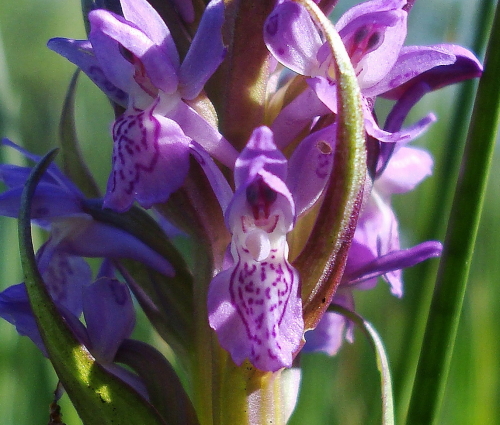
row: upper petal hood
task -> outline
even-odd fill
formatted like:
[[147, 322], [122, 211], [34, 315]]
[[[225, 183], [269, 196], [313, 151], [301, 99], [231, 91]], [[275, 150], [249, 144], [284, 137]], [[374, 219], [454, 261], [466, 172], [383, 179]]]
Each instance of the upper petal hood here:
[[[167, 93], [172, 93], [176, 91], [178, 86], [177, 70], [163, 46], [157, 44], [149, 38], [147, 34], [130, 22], [119, 16], [105, 10], [98, 9], [93, 11], [89, 15], [89, 20], [91, 24], [91, 31], [89, 35], [95, 54], [105, 73], [112, 82], [123, 90], [129, 93], [134, 73], [134, 68], [131, 63], [125, 65], [126, 60], [119, 46], [121, 46], [129, 51], [143, 64], [147, 75], [151, 80], [155, 87]], [[130, 75], [128, 84], [126, 77], [129, 73]]]
[[264, 40], [268, 48], [275, 57], [283, 64], [292, 70], [300, 74], [310, 76], [314, 75], [318, 72], [319, 64], [316, 59], [317, 52], [323, 43], [315, 26], [306, 10], [295, 2], [287, 1], [278, 4], [266, 20], [264, 27]]
[[363, 92], [377, 83], [386, 75], [396, 62], [400, 51], [406, 37], [407, 27], [407, 14], [401, 7], [407, 2], [403, 1], [374, 0], [357, 5], [345, 13], [337, 23], [336, 28], [346, 47], [356, 72], [360, 86]]

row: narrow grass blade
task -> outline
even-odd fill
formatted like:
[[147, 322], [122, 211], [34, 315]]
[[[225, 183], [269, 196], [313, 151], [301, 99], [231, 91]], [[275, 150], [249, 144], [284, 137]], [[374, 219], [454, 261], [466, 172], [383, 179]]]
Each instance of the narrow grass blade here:
[[455, 196], [452, 207], [443, 255], [441, 262], [428, 320], [407, 419], [407, 425], [426, 425], [438, 423], [439, 408], [442, 402], [466, 287], [467, 280], [480, 218], [485, 190], [498, 128], [500, 112], [500, 49], [500, 10], [498, 3], [486, 54], [485, 70], [479, 85]]

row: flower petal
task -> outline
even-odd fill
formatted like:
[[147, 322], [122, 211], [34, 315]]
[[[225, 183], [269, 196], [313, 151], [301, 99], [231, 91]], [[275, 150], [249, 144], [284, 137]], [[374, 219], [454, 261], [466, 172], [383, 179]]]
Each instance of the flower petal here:
[[323, 43], [320, 38], [319, 33], [306, 10], [295, 2], [286, 1], [278, 4], [274, 9], [267, 19], [264, 25], [264, 40], [271, 53], [283, 64], [292, 70], [300, 74], [308, 76], [313, 76], [317, 74], [319, 68], [319, 64], [316, 59], [317, 52]]
[[220, 134], [218, 130], [205, 119], [185, 103], [180, 101], [176, 104], [175, 108], [168, 112], [167, 117], [176, 122], [182, 129], [186, 136], [194, 140], [198, 143], [215, 158], [231, 169], [233, 169], [238, 153], [234, 147]]
[[[95, 54], [105, 73], [112, 82], [123, 90], [129, 92], [132, 82], [123, 87], [118, 84], [124, 84], [124, 73], [130, 73], [131, 81], [135, 71], [130, 63], [125, 67], [126, 61], [121, 52], [119, 46], [122, 46], [138, 58], [144, 66], [147, 75], [151, 80], [155, 87], [167, 93], [172, 93], [177, 90], [178, 82], [176, 70], [169, 57], [165, 52], [162, 46], [155, 44], [145, 33], [123, 18], [110, 12], [98, 9], [93, 11], [89, 14], [89, 20], [91, 24], [91, 31], [89, 35]], [[121, 78], [115, 80], [116, 75]], [[119, 69], [123, 67], [125, 71]]]
[[58, 240], [62, 249], [71, 254], [80, 256], [91, 257], [104, 257], [114, 259], [124, 258], [137, 260], [154, 269], [168, 276], [172, 276], [176, 273], [172, 266], [165, 258], [130, 234], [110, 225], [104, 224], [92, 219], [91, 217], [83, 217], [81, 218], [68, 218], [57, 225], [52, 225], [52, 238]]
[[401, 129], [402, 130], [392, 132], [380, 129], [371, 112], [366, 107], [364, 112], [366, 132], [373, 137], [382, 142], [395, 143], [407, 143], [418, 137], [426, 131], [432, 123], [436, 122], [436, 118], [434, 114], [430, 113], [411, 126]]
[[120, 49], [120, 43], [101, 30], [100, 14], [107, 16], [105, 11], [94, 11], [89, 14], [89, 18], [95, 14], [95, 22], [92, 27], [89, 36], [89, 40], [92, 46], [93, 52], [104, 75], [111, 83], [123, 91], [129, 93], [131, 87], [134, 83], [133, 77], [134, 73], [134, 66], [124, 56]]
[[[400, 97], [403, 92], [408, 89], [408, 84], [405, 89], [399, 87], [412, 80], [411, 86], [416, 83], [416, 77], [420, 81], [425, 78], [422, 74], [436, 67], [451, 65], [456, 61], [456, 56], [449, 50], [438, 45], [436, 46], [408, 46], [401, 49], [398, 59], [394, 66], [379, 83], [366, 90], [367, 96], [374, 96], [388, 92], [392, 93], [383, 96], [393, 99]], [[390, 92], [395, 89], [398, 94]], [[432, 78], [428, 80], [431, 82]]]
[[28, 336], [47, 358], [47, 353], [37, 326], [35, 318], [32, 311], [25, 285], [22, 283], [6, 288], [0, 295], [0, 317], [1, 317], [16, 327], [16, 331], [23, 336]]
[[289, 145], [302, 130], [311, 124], [312, 120], [316, 117], [328, 114], [330, 111], [309, 86], [287, 105], [283, 107], [273, 122], [271, 126], [274, 135], [274, 139], [278, 148], [282, 149]]
[[[66, 189], [67, 191], [72, 193], [78, 197], [83, 197], [82, 193], [75, 184], [64, 175], [54, 163], [53, 163], [48, 166], [46, 173], [42, 177], [41, 181], [45, 183], [54, 184]], [[42, 158], [27, 151], [8, 139], [2, 139], [1, 144], [12, 148], [16, 150], [26, 157], [34, 162], [39, 162]], [[6, 184], [13, 188], [16, 185], [21, 185], [24, 186], [25, 180], [20, 184], [18, 179], [16, 184], [14, 182], [8, 183], [6, 180]], [[31, 170], [30, 168], [24, 168], [26, 169], [20, 173], [25, 173], [27, 179]], [[5, 167], [9, 167], [8, 165], [4, 165]], [[1, 176], [5, 178], [5, 174]], [[15, 167], [11, 165], [10, 167]], [[12, 171], [12, 168], [9, 170]], [[19, 177], [18, 173], [17, 177]]]
[[[56, 251], [45, 243], [37, 253], [37, 261], [44, 281], [51, 296], [59, 308], [63, 310], [64, 316], [69, 320], [71, 315], [75, 318], [81, 314], [82, 308], [82, 287], [90, 282], [91, 272], [87, 263], [82, 258], [70, 256], [60, 251]], [[0, 295], [0, 316], [16, 327], [17, 332], [21, 335], [29, 337], [42, 352], [47, 357], [47, 352], [39, 332], [24, 283], [6, 288]], [[79, 329], [75, 329], [80, 336]], [[71, 325], [74, 320], [70, 320]]]
[[343, 40], [357, 74], [360, 86], [363, 91], [379, 82], [395, 64], [406, 37], [407, 25], [407, 13], [401, 9], [405, 1], [374, 0], [357, 5], [345, 13], [337, 23], [336, 28]]
[[289, 170], [287, 182], [295, 202], [297, 216], [299, 216], [313, 206], [323, 191], [333, 168], [333, 163], [337, 132], [337, 125], [334, 124], [309, 135], [298, 145], [289, 161]]
[[385, 254], [392, 251], [399, 250], [399, 244], [398, 223], [394, 213], [387, 199], [384, 199], [377, 191], [373, 190], [370, 197], [359, 218], [354, 237], [354, 241], [364, 245], [370, 249], [375, 257]]
[[424, 81], [433, 91], [445, 86], [473, 78], [479, 77], [482, 73], [482, 66], [476, 57], [469, 51], [461, 46], [446, 44], [440, 44], [431, 46], [411, 46], [403, 48], [399, 59], [395, 66], [376, 90], [388, 99], [398, 99], [413, 86]]
[[113, 129], [114, 148], [113, 153], [113, 169], [110, 177], [104, 202], [104, 206], [120, 211], [124, 211], [132, 205], [134, 198], [145, 208], [150, 208], [153, 204], [166, 201], [170, 194], [181, 186], [187, 174], [189, 166], [189, 155], [188, 148], [190, 141], [184, 134], [178, 124], [167, 118], [154, 114], [155, 103], [146, 110], [137, 112], [129, 111], [115, 121]]
[[125, 91], [130, 83], [131, 69], [130, 64], [121, 57], [116, 58], [118, 63], [113, 72], [111, 78], [108, 78], [96, 57], [90, 42], [86, 40], [77, 40], [61, 38], [53, 38], [46, 44], [50, 49], [61, 55], [76, 65], [113, 101], [123, 106], [127, 106], [128, 95]]
[[215, 71], [222, 61], [225, 53], [225, 50], [222, 38], [222, 26], [224, 22], [224, 4], [222, 0], [212, 0], [206, 7], [194, 38], [179, 71], [179, 90], [183, 98], [190, 100], [198, 96], [207, 81]]
[[246, 208], [250, 212], [247, 200], [247, 188], [260, 179], [268, 189], [277, 194], [276, 202], [280, 205], [286, 227], [291, 230], [295, 221], [295, 204], [292, 195], [285, 182], [287, 175], [287, 161], [283, 154], [276, 148], [271, 130], [263, 126], [254, 130], [247, 145], [236, 161], [234, 175], [236, 190], [234, 197], [225, 214], [227, 226], [231, 229], [240, 219], [241, 211]]
[[254, 130], [247, 145], [238, 158], [235, 165], [235, 186], [238, 188], [245, 185], [254, 180], [255, 176], [261, 171], [264, 170], [285, 182], [287, 171], [287, 162], [285, 157], [277, 148], [274, 142], [273, 133], [269, 128], [263, 126]]
[[295, 219], [294, 203], [288, 188], [282, 179], [286, 178], [287, 162], [273, 142], [272, 132], [266, 127], [260, 127], [254, 131], [247, 145], [236, 162], [235, 169], [236, 192], [225, 213], [226, 223], [232, 234], [231, 250], [233, 262], [230, 268], [217, 275], [211, 282], [208, 295], [209, 324], [217, 333], [221, 346], [229, 351], [235, 363], [240, 364], [247, 357], [257, 369], [269, 371], [291, 366], [294, 353], [300, 345], [304, 326], [303, 322], [298, 273], [288, 262], [288, 247], [285, 234], [292, 229]]
[[125, 338], [129, 337], [135, 325], [135, 314], [131, 297], [128, 289], [126, 285], [113, 278], [101, 277], [96, 281], [84, 287], [83, 294], [83, 309], [89, 337], [90, 339], [92, 354], [100, 361], [104, 363], [112, 363], [119, 346]]
[[432, 158], [428, 152], [424, 150], [411, 147], [402, 146], [392, 156], [387, 166], [382, 174], [376, 181], [376, 190], [380, 193], [386, 196], [395, 193], [404, 193], [412, 190], [426, 177], [432, 175], [432, 170], [433, 162]]
[[[31, 218], [38, 220], [52, 220], [58, 217], [69, 216], [77, 216], [82, 214], [80, 199], [56, 185], [40, 183], [37, 187], [32, 202]], [[24, 188], [19, 186], [0, 194], [0, 215], [11, 217], [18, 217], [19, 213], [21, 197]]]
[[341, 30], [350, 22], [366, 14], [375, 12], [384, 11], [396, 10], [401, 9], [406, 5], [407, 1], [405, 0], [374, 0], [361, 3], [351, 8], [344, 13], [338, 21], [336, 25], [337, 32]]
[[203, 169], [218, 200], [224, 213], [228, 207], [233, 195], [233, 192], [228, 182], [209, 154], [197, 143], [193, 141], [190, 145], [191, 153]]
[[120, 2], [125, 19], [133, 23], [147, 35], [156, 45], [160, 46], [165, 53], [169, 58], [175, 69], [179, 68], [179, 55], [173, 39], [168, 28], [163, 20], [154, 8], [145, 0], [121, 0]]
[[85, 260], [78, 256], [73, 256], [51, 245], [51, 239], [47, 243], [42, 246], [38, 252], [38, 264], [47, 288], [51, 296], [57, 305], [62, 306], [70, 312], [77, 318], [82, 312], [82, 289], [86, 284], [90, 283], [92, 274], [89, 266]]
[[[426, 131], [430, 124], [435, 121], [435, 115], [429, 114], [413, 125], [400, 131], [390, 132], [381, 129], [373, 116], [371, 109], [365, 99], [363, 106], [364, 119], [366, 132], [379, 141], [392, 143], [403, 142], [407, 143]], [[308, 80], [308, 83], [315, 92], [320, 100], [335, 114], [337, 111], [337, 106], [336, 87], [329, 82], [326, 78], [321, 77], [318, 77]]]
[[[371, 261], [368, 261], [364, 264], [360, 264], [357, 269], [352, 268], [348, 273], [344, 275], [342, 285], [355, 285], [359, 289], [372, 289], [372, 284], [368, 288], [364, 283], [367, 281], [383, 275], [388, 276], [393, 272], [408, 268], [428, 259], [438, 257], [442, 251], [442, 243], [434, 241], [428, 241], [407, 249], [392, 251], [384, 255], [375, 258]], [[391, 286], [391, 292], [399, 298], [402, 294], [401, 274], [399, 274], [387, 279]]]
[[387, 116], [386, 121], [384, 126], [384, 130], [390, 132], [396, 132], [400, 130], [412, 107], [426, 94], [430, 91], [430, 87], [425, 82], [421, 82], [414, 85], [400, 97], [392, 108]]
[[209, 319], [211, 327], [216, 330], [221, 346], [230, 352], [235, 364], [240, 364], [247, 358], [260, 370], [275, 371], [281, 368], [291, 366], [294, 352], [298, 349], [302, 336], [303, 329], [302, 312], [297, 272], [286, 260], [284, 256], [285, 249], [282, 245], [278, 250], [265, 261], [257, 262], [243, 250], [238, 250], [239, 260], [234, 267], [217, 275], [211, 283], [208, 297]]

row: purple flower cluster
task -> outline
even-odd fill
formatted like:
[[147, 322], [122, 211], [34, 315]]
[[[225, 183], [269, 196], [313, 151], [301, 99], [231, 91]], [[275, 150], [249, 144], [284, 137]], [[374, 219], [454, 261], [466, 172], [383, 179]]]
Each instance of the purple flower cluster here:
[[[144, 209], [166, 204], [179, 189], [190, 192], [185, 179], [194, 179], [193, 167], [200, 167], [220, 204], [229, 242], [223, 263], [213, 267], [213, 278], [207, 290], [208, 323], [237, 366], [248, 360], [259, 370], [274, 371], [290, 367], [304, 343], [304, 325], [301, 283], [308, 276], [300, 276], [288, 251], [291, 238], [299, 248], [306, 243], [293, 235], [303, 216], [314, 214], [334, 173], [337, 142], [337, 81], [329, 47], [305, 8], [292, 1], [279, 0], [265, 22], [262, 36], [275, 71], [269, 77], [265, 125], [255, 128], [241, 153], [217, 125], [217, 115], [204, 86], [225, 59], [223, 1], [212, 0], [205, 9], [182, 62], [171, 32], [159, 14], [146, 0], [121, 0], [122, 16], [102, 8], [89, 12], [89, 40], [51, 39], [48, 46], [78, 66], [114, 103], [119, 113], [112, 127], [113, 157], [103, 207], [125, 213], [135, 201]], [[426, 151], [408, 145], [436, 119], [431, 113], [409, 127], [402, 128], [409, 111], [424, 94], [450, 84], [480, 76], [482, 67], [472, 53], [456, 45], [404, 46], [408, 13], [405, 0], [370, 0], [351, 8], [335, 24], [352, 62], [361, 89], [368, 156], [367, 178], [362, 203], [343, 276], [331, 302], [354, 310], [353, 289], [372, 289], [381, 275], [389, 284], [393, 295], [402, 296], [401, 270], [440, 254], [441, 243], [430, 241], [404, 250], [400, 245], [397, 217], [391, 206], [391, 195], [411, 191], [432, 172], [432, 159]], [[121, 341], [130, 335], [133, 325], [133, 311], [128, 289], [103, 271], [93, 284], [82, 257], [104, 257], [106, 267], [110, 259], [132, 258], [167, 276], [176, 276], [176, 266], [138, 238], [89, 214], [84, 195], [53, 165], [40, 182], [33, 202], [32, 219], [49, 231], [49, 238], [38, 254], [39, 267], [63, 316], [69, 317], [98, 360], [110, 364]], [[339, 314], [326, 312], [315, 330], [305, 333], [305, 350], [337, 353], [344, 337], [352, 339], [350, 324]], [[13, 286], [0, 294], [0, 315], [16, 325], [19, 333], [28, 335], [44, 350], [32, 316], [24, 286]], [[30, 169], [3, 165], [0, 172], [9, 189], [0, 197], [0, 214], [17, 217], [21, 191]], [[375, 118], [374, 107], [378, 96], [395, 101], [383, 125]], [[185, 21], [194, 21], [191, 2], [178, 2]], [[87, 325], [86, 331], [77, 319], [83, 309]]]

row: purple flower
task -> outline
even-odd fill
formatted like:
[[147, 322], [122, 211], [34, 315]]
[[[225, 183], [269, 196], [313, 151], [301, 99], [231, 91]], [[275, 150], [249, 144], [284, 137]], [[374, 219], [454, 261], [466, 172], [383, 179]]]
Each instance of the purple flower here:
[[[386, 167], [374, 183], [371, 192], [358, 221], [343, 277], [332, 302], [354, 311], [353, 289], [370, 290], [377, 284], [377, 279], [380, 275], [388, 282], [394, 295], [402, 297], [402, 287], [401, 270], [419, 263], [429, 258], [440, 256], [442, 247], [439, 242], [427, 241], [409, 249], [400, 249], [398, 223], [390, 204], [392, 194], [403, 193], [412, 190], [426, 177], [431, 174], [432, 160], [427, 152], [420, 149], [396, 145], [398, 149], [391, 157]], [[352, 323], [339, 313], [327, 312], [314, 330], [306, 334], [305, 351], [322, 351], [332, 355], [337, 353], [344, 338], [351, 342], [353, 337]]]
[[[397, 147], [400, 148], [394, 152], [385, 168], [379, 177], [375, 179], [370, 195], [359, 218], [354, 237], [353, 244], [358, 244], [363, 246], [368, 250], [364, 256], [363, 262], [370, 262], [391, 252], [400, 250], [398, 223], [395, 215], [391, 207], [391, 194], [405, 193], [412, 190], [426, 177], [431, 175], [433, 162], [431, 157], [425, 150], [406, 146]], [[384, 274], [390, 285], [392, 293], [397, 296], [402, 296], [402, 290], [399, 270]]]
[[[144, 386], [139, 378], [125, 369], [113, 363], [117, 351], [122, 342], [130, 336], [135, 325], [135, 314], [132, 299], [126, 285], [113, 278], [110, 266], [104, 263], [96, 281], [91, 282], [91, 270], [82, 258], [68, 255], [62, 251], [48, 252], [44, 245], [37, 254], [37, 262], [48, 291], [60, 312], [75, 335], [87, 348], [97, 361], [111, 372], [134, 387], [142, 394], [146, 394]], [[7, 288], [0, 295], [0, 316], [15, 326], [18, 333], [31, 339], [47, 358], [48, 353], [39, 331], [29, 300], [25, 285], [21, 283]], [[80, 322], [79, 317], [83, 311], [86, 327]]]
[[[415, 246], [409, 249], [394, 251], [370, 261], [371, 256], [364, 245], [353, 242], [349, 253], [349, 257], [344, 276], [333, 298], [332, 302], [352, 311], [356, 310], [352, 290], [366, 290], [371, 289], [376, 285], [377, 277], [382, 276], [386, 278], [388, 273], [398, 274], [399, 284], [401, 284], [400, 270], [404, 268], [411, 267], [430, 258], [438, 257], [442, 250], [442, 246], [439, 242], [429, 241]], [[345, 338], [348, 342], [353, 342], [353, 323], [341, 314], [327, 311], [322, 318], [315, 329], [305, 334], [306, 342], [303, 348], [303, 352], [315, 352], [320, 351], [332, 355], [336, 355]]]
[[[82, 312], [82, 288], [91, 283], [91, 270], [87, 263], [80, 257], [72, 256], [60, 251], [49, 251], [44, 244], [37, 253], [37, 261], [40, 272], [55, 303], [66, 313], [78, 317]], [[29, 301], [25, 285], [23, 283], [9, 287], [0, 293], [0, 316], [15, 326], [18, 333], [29, 337], [47, 357], [47, 352], [40, 335]]]
[[[50, 236], [44, 248], [48, 252], [62, 251], [69, 255], [88, 257], [104, 257], [113, 259], [124, 258], [130, 258], [142, 262], [164, 274], [170, 276], [174, 274], [173, 268], [166, 259], [130, 234], [116, 227], [96, 220], [91, 216], [86, 208], [88, 202], [76, 186], [60, 172], [58, 168], [52, 164], [42, 178], [36, 189], [32, 202], [31, 218], [39, 225], [50, 231]], [[31, 169], [12, 165], [0, 165], [0, 179], [10, 188], [0, 195], [0, 215], [18, 218], [22, 191]], [[40, 158], [27, 152], [5, 138], [2, 143], [16, 149], [29, 158], [36, 161]]]
[[115, 122], [113, 128], [113, 168], [109, 179], [104, 205], [119, 211], [129, 209], [135, 199], [146, 208], [166, 200], [170, 194], [181, 186], [187, 174], [189, 166], [189, 144], [193, 138], [225, 165], [232, 166], [236, 157], [236, 152], [214, 127], [187, 104], [199, 95], [204, 85], [223, 59], [224, 49], [221, 36], [224, 8], [222, 1], [214, 0], [207, 7], [190, 48], [182, 64], [169, 31], [156, 11], [144, 0], [121, 0], [124, 18], [106, 10], [94, 10], [89, 15], [91, 30], [88, 42], [66, 39], [53, 39], [48, 42], [49, 47], [78, 65], [112, 100], [128, 108]]
[[[225, 214], [226, 224], [232, 235], [230, 254], [225, 270], [217, 275], [211, 282], [208, 297], [209, 321], [211, 326], [217, 333], [221, 346], [229, 351], [235, 363], [239, 364], [246, 359], [259, 369], [272, 371], [291, 366], [294, 355], [302, 341], [303, 323], [298, 274], [288, 261], [288, 246], [285, 235], [293, 229], [296, 218], [312, 207], [321, 195], [333, 167], [333, 155], [337, 125], [333, 124], [306, 137], [298, 146], [288, 162], [274, 144], [272, 132], [266, 127], [257, 128], [236, 162], [235, 173], [236, 192], [233, 196], [225, 179], [210, 158], [197, 159], [203, 166]], [[199, 147], [195, 151], [200, 156], [205, 152]]]
[[[373, 0], [355, 6], [342, 16], [336, 26], [350, 56], [364, 99], [364, 110], [366, 131], [378, 140], [388, 142], [409, 141], [423, 132], [434, 119], [432, 115], [427, 116], [408, 129], [400, 130], [402, 122], [410, 109], [426, 92], [469, 78], [478, 77], [481, 72], [481, 66], [475, 57], [465, 49], [454, 45], [417, 46], [403, 47], [406, 34], [407, 13], [404, 9], [406, 0]], [[279, 3], [266, 21], [264, 37], [269, 50], [281, 63], [297, 73], [310, 77], [308, 84], [319, 99], [330, 111], [337, 113], [337, 103], [335, 79], [331, 55], [327, 44], [323, 42], [317, 29], [306, 11], [298, 4], [286, 0]], [[311, 98], [311, 94], [306, 90], [283, 109], [274, 122], [272, 128], [281, 145], [285, 145], [315, 116], [326, 114], [323, 106], [317, 102], [304, 101]], [[372, 109], [375, 98], [380, 95], [399, 101], [393, 113], [403, 119], [396, 128], [380, 129], [373, 116]]]
[[[436, 119], [431, 113], [409, 128], [401, 129], [410, 109], [424, 94], [449, 84], [480, 76], [482, 67], [472, 53], [458, 46], [452, 45], [417, 46], [403, 47], [406, 34], [407, 13], [405, 0], [372, 0], [353, 7], [342, 16], [336, 26], [353, 64], [363, 96], [366, 133], [371, 136], [369, 143], [378, 144], [376, 161], [369, 160], [374, 178], [373, 187], [368, 188], [363, 210], [359, 218], [344, 275], [333, 301], [349, 309], [354, 310], [353, 289], [370, 289], [376, 284], [378, 276], [382, 276], [390, 283], [392, 294], [402, 296], [401, 269], [441, 254], [441, 245], [437, 242], [426, 242], [407, 250], [400, 249], [397, 220], [390, 204], [391, 194], [410, 191], [431, 172], [432, 160], [425, 151], [404, 146], [423, 132]], [[305, 128], [311, 128], [315, 118], [337, 112], [337, 92], [335, 75], [330, 50], [306, 10], [296, 3], [285, 0], [278, 2], [265, 24], [264, 37], [269, 50], [277, 60], [294, 72], [308, 77], [308, 87], [278, 111], [271, 127], [279, 147], [285, 147]], [[344, 317], [334, 313], [327, 313], [314, 331], [306, 334], [306, 350], [320, 350], [333, 354], [337, 352], [344, 338], [352, 339], [352, 329]], [[379, 128], [372, 111], [377, 95], [397, 101], [388, 115], [384, 128]], [[292, 93], [296, 86], [286, 83], [274, 96], [270, 105], [281, 106], [289, 88]], [[334, 149], [336, 140], [334, 135], [328, 144]], [[293, 155], [303, 161], [306, 156]]]
[[293, 228], [295, 219], [295, 203], [286, 184], [287, 161], [274, 144], [271, 131], [264, 126], [255, 130], [246, 147], [236, 161], [235, 170], [236, 191], [225, 213], [226, 224], [232, 235], [231, 251], [232, 265], [214, 278], [211, 282], [208, 297], [209, 323], [217, 333], [221, 346], [229, 351], [235, 363], [239, 365], [246, 359], [261, 370], [272, 371], [291, 366], [294, 352], [299, 348], [303, 332], [302, 308], [297, 271], [288, 262], [288, 246], [285, 235]]

